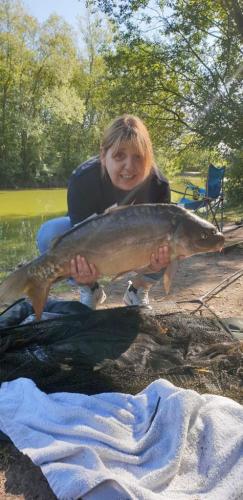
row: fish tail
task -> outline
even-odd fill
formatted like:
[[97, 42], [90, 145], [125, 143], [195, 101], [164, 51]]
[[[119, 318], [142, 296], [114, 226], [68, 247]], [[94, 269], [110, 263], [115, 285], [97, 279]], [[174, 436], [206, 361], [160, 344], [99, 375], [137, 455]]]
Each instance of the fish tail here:
[[0, 288], [0, 305], [9, 305], [20, 298], [25, 296], [29, 297], [32, 303], [33, 308], [35, 312], [38, 321], [41, 317], [41, 316], [49, 291], [51, 283], [47, 280], [42, 279], [30, 275], [32, 274], [27, 272], [30, 264], [26, 264], [12, 273], [1, 283]]

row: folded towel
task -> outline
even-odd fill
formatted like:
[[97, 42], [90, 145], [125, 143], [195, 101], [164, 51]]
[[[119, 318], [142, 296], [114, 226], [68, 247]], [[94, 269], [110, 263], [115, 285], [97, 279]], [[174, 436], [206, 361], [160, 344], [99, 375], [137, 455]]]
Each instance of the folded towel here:
[[162, 379], [156, 380], [136, 396], [119, 393], [105, 393], [92, 396], [69, 393], [56, 393], [47, 395], [39, 390], [30, 379], [22, 378], [2, 384], [0, 390], [0, 430], [9, 436], [19, 450], [28, 455], [34, 463], [40, 466], [54, 493], [61, 500], [84, 498], [90, 500], [123, 500], [127, 499], [146, 500], [184, 500], [188, 498], [195, 500], [229, 500], [242, 498], [243, 492], [243, 407], [231, 399], [212, 395], [200, 395], [194, 391], [181, 389]]

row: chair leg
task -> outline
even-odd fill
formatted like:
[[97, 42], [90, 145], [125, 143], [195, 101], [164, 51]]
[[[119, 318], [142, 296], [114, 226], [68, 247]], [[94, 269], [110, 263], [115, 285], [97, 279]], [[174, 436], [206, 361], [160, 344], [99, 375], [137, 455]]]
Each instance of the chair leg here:
[[[213, 225], [214, 224], [220, 232], [223, 228], [223, 212], [221, 204], [221, 201], [219, 201], [219, 202], [212, 206], [209, 201], [208, 205], [210, 213], [211, 213]], [[220, 209], [221, 214], [220, 215], [220, 222], [218, 222], [217, 218], [217, 214]]]
[[220, 227], [221, 231], [223, 231], [224, 219], [223, 221], [224, 211], [224, 201], [222, 197], [221, 199], [221, 222]]

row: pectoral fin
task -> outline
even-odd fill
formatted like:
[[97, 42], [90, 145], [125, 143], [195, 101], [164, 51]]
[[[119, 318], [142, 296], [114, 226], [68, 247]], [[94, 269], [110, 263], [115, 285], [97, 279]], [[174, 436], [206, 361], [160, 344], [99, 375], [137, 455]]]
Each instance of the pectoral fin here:
[[172, 280], [179, 266], [178, 260], [174, 260], [168, 265], [164, 273], [163, 284], [164, 282], [164, 287], [166, 294], [168, 294], [170, 290]]

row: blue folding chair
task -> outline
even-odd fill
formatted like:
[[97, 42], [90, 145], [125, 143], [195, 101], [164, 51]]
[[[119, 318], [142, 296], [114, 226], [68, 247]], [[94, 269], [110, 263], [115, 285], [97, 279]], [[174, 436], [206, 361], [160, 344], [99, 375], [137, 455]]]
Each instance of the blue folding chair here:
[[204, 212], [207, 219], [211, 219], [212, 222], [221, 232], [223, 228], [224, 194], [224, 183], [225, 167], [216, 167], [210, 163], [208, 170], [206, 184], [205, 188], [201, 188], [191, 183], [187, 183], [184, 194], [176, 190], [177, 193], [183, 194], [183, 196], [177, 203], [177, 204], [195, 212], [203, 213]]

